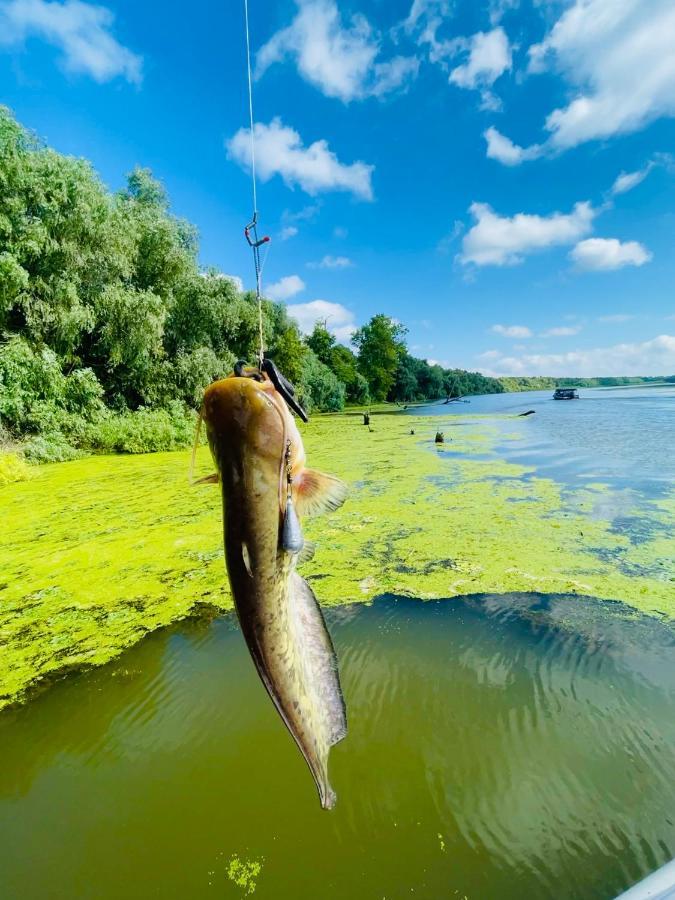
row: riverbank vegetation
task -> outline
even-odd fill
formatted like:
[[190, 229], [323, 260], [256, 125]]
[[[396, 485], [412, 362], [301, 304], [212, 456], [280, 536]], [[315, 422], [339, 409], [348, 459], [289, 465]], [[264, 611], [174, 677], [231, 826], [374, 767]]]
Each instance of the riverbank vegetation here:
[[[192, 439], [195, 415], [205, 385], [230, 373], [236, 359], [255, 360], [258, 336], [257, 307], [253, 294], [240, 290], [236, 279], [199, 265], [196, 228], [173, 214], [163, 187], [143, 168], [130, 173], [125, 189], [112, 194], [86, 161], [65, 156], [43, 145], [16, 122], [8, 110], [0, 107], [0, 445], [19, 447], [29, 460], [46, 462], [71, 459], [87, 451], [141, 452], [186, 446]], [[504, 390], [499, 382], [476, 373], [444, 369], [408, 355], [404, 328], [385, 315], [377, 315], [354, 335], [354, 350], [338, 344], [321, 323], [306, 340], [282, 303], [263, 301], [263, 326], [267, 353], [297, 386], [307, 410], [338, 411], [348, 402], [432, 400], [451, 394]]]
[[670, 376], [630, 376], [580, 377], [576, 378], [564, 377], [557, 378], [542, 376], [503, 376], [498, 379], [507, 392], [529, 391], [553, 389], [557, 387], [614, 387], [644, 385], [662, 385], [675, 383], [675, 375]]

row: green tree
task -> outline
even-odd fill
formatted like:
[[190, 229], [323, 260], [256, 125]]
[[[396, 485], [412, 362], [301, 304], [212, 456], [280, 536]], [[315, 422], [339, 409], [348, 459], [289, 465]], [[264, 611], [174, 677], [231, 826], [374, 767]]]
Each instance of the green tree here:
[[321, 362], [332, 369], [333, 361], [333, 353], [336, 343], [336, 339], [328, 330], [325, 322], [316, 322], [313, 332], [306, 339], [307, 344]]
[[370, 395], [376, 401], [384, 400], [395, 382], [396, 372], [400, 357], [405, 351], [404, 337], [407, 331], [403, 326], [384, 314], [377, 314], [353, 335], [352, 342], [358, 349], [358, 369], [368, 382]]

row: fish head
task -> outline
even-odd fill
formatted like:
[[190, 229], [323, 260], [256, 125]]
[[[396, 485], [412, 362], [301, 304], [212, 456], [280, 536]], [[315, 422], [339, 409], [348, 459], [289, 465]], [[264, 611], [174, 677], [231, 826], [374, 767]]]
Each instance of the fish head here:
[[281, 395], [269, 379], [257, 380], [250, 377], [231, 376], [211, 384], [205, 391], [202, 412], [208, 439], [215, 462], [222, 477], [224, 468], [241, 458], [244, 453], [255, 458], [260, 466], [269, 466], [278, 472], [281, 466], [285, 474], [286, 453], [288, 448], [291, 473], [303, 467], [305, 458], [304, 447], [294, 419]]

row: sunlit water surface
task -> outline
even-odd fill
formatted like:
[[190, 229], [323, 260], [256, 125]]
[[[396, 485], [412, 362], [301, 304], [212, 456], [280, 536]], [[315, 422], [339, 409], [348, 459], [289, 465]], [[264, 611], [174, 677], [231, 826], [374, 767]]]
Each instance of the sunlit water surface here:
[[[652, 496], [675, 484], [675, 454], [671, 451], [675, 440], [675, 384], [663, 387], [581, 388], [579, 401], [554, 401], [551, 390], [487, 395], [468, 398], [468, 402], [437, 403], [429, 406], [412, 408], [409, 412], [451, 417], [446, 437], [452, 438], [452, 420], [456, 415], [478, 414], [489, 417], [490, 425], [509, 438], [495, 448], [495, 456], [536, 467], [538, 473], [577, 486], [585, 481], [601, 479], [619, 487], [631, 487]], [[520, 414], [534, 409], [534, 415], [520, 418]]]
[[620, 604], [533, 594], [431, 602], [389, 598], [331, 611], [328, 617], [338, 651], [349, 714], [349, 736], [332, 753], [332, 776], [339, 803], [332, 813], [321, 811], [308, 771], [259, 684], [233, 619], [186, 623], [152, 635], [112, 665], [58, 683], [23, 708], [0, 715], [0, 896], [5, 900], [243, 897], [255, 883], [258, 898], [369, 898], [467, 898], [471, 900], [608, 899], [675, 855], [675, 631], [655, 619], [631, 615]]

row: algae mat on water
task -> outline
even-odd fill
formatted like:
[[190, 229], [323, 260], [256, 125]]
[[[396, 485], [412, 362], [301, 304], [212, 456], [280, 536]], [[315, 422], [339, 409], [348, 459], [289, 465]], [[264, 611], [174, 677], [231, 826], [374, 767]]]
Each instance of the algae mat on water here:
[[[624, 601], [644, 610], [675, 616], [674, 552], [668, 529], [675, 510], [672, 499], [649, 503], [649, 526], [636, 541], [593, 512], [604, 485], [593, 485], [572, 494], [550, 479], [533, 477], [532, 471], [489, 457], [497, 436], [487, 421], [474, 416], [441, 420], [393, 414], [376, 416], [370, 432], [355, 415], [317, 417], [302, 431], [311, 465], [344, 478], [352, 486], [349, 500], [338, 512], [306, 522], [307, 536], [318, 544], [315, 558], [302, 568], [323, 603], [361, 602], [386, 592], [422, 598], [520, 591], [587, 594]], [[187, 486], [188, 452], [132, 456], [96, 457], [36, 469], [33, 479], [1, 488], [0, 591], [0, 707], [23, 697], [30, 685], [69, 669], [106, 662], [153, 629], [197, 611], [201, 605], [223, 609], [231, 607], [223, 561], [219, 491], [212, 486]], [[431, 440], [438, 426], [453, 440], [439, 454]], [[200, 471], [212, 471], [206, 448], [199, 450]]]

